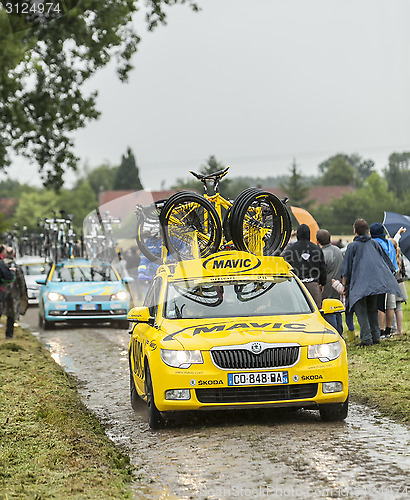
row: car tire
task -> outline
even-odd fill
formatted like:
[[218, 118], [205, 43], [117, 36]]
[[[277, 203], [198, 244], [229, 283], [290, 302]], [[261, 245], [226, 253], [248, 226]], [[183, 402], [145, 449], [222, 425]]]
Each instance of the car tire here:
[[338, 403], [319, 405], [319, 412], [322, 420], [326, 422], [340, 422], [345, 420], [348, 414], [348, 397], [344, 403]]
[[117, 320], [114, 324], [115, 327], [119, 329], [128, 329], [129, 325], [129, 324], [128, 320]]
[[44, 319], [39, 313], [38, 320], [38, 324], [40, 328], [44, 328]]
[[165, 421], [155, 404], [152, 381], [150, 370], [148, 363], [147, 364], [145, 378], [145, 390], [147, 398], [147, 406], [148, 424], [152, 430], [156, 430], [160, 429], [164, 427]]
[[134, 379], [132, 374], [131, 357], [132, 356], [129, 356], [129, 360], [130, 380], [130, 396], [131, 406], [134, 411], [137, 411], [139, 408], [139, 404], [140, 400], [136, 389]]
[[50, 321], [49, 321], [44, 318], [43, 321], [43, 326], [44, 330], [50, 330], [54, 327], [54, 323]]

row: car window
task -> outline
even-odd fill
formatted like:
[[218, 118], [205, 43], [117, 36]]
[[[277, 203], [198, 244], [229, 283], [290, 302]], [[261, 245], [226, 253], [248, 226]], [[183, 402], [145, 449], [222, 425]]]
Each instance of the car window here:
[[23, 272], [26, 276], [41, 275], [48, 274], [49, 268], [51, 267], [47, 264], [43, 264], [39, 263], [37, 264], [21, 265]]
[[162, 285], [162, 278], [156, 278], [151, 285], [148, 291], [144, 301], [144, 306], [149, 308], [151, 317], [156, 317]]
[[187, 281], [172, 283], [168, 284], [165, 308], [165, 317], [169, 319], [184, 319], [230, 317], [253, 316], [263, 316], [310, 313], [313, 309], [299, 285], [294, 278], [277, 277], [267, 281], [244, 281], [214, 282], [202, 282], [197, 284]]
[[52, 276], [51, 281], [62, 282], [85, 282], [90, 281], [94, 282], [109, 281], [118, 281], [118, 278], [112, 268], [108, 265], [86, 266], [84, 265], [80, 266], [56, 265], [55, 269]]

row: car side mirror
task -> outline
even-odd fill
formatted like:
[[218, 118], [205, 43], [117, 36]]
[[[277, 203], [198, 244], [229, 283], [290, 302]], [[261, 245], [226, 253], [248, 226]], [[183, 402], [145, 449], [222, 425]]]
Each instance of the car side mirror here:
[[329, 314], [340, 313], [345, 311], [345, 308], [343, 304], [340, 300], [331, 298], [326, 298], [328, 299], [323, 299], [322, 303], [322, 307], [320, 311], [323, 315]]
[[36, 283], [41, 285], [45, 285], [46, 283], [46, 278], [38, 278], [37, 280], [36, 278]]
[[135, 307], [133, 308], [128, 312], [127, 319], [132, 322], [137, 323], [148, 323], [152, 324], [154, 319], [150, 314], [149, 309], [148, 307], [143, 307], [139, 306], [141, 307]]
[[125, 276], [127, 277], [123, 277], [122, 280], [125, 283], [130, 283], [134, 281], [134, 278], [133, 278], [129, 276]]

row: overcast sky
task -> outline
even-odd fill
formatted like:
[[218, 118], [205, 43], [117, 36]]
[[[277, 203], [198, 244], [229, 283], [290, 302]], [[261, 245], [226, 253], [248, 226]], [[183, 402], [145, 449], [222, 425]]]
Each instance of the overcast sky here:
[[[128, 145], [133, 149], [140, 171], [140, 177], [145, 188], [159, 189], [162, 183], [167, 187], [178, 177], [189, 177], [188, 169], [198, 170], [210, 154], [231, 167], [230, 176], [249, 175], [262, 176], [286, 174], [294, 157], [305, 175], [317, 175], [317, 164], [336, 153], [357, 153], [376, 162], [378, 170], [385, 168], [390, 152], [410, 150], [410, 31], [407, 26], [410, 15], [410, 0], [198, 0], [203, 10], [195, 14], [185, 4], [169, 8], [168, 25], [151, 33], [141, 32], [143, 39], [133, 60], [135, 67], [128, 84], [119, 83], [112, 67], [105, 69], [93, 78], [86, 88], [99, 91], [98, 105], [103, 115], [76, 134], [76, 153], [93, 168], [106, 161], [117, 165]], [[19, 177], [22, 181], [31, 181], [35, 170], [25, 164], [16, 163], [23, 171]]]

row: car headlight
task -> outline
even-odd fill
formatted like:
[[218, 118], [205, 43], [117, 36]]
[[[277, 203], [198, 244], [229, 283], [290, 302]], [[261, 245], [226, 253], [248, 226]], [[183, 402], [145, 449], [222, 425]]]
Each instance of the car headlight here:
[[161, 358], [165, 364], [172, 367], [179, 368], [189, 368], [193, 364], [202, 364], [203, 360], [201, 352], [198, 350], [193, 351], [179, 350], [171, 350], [161, 349]]
[[121, 290], [117, 292], [113, 294], [112, 293], [110, 300], [118, 300], [123, 301], [127, 299], [128, 295], [126, 291], [122, 290]]
[[48, 300], [53, 301], [51, 302], [60, 301], [64, 301], [66, 300], [65, 296], [59, 293], [55, 292], [49, 292], [47, 295]]
[[341, 344], [338, 340], [337, 342], [314, 345], [308, 346], [308, 358], [317, 358], [324, 362], [331, 361], [338, 358], [342, 352], [342, 348]]

